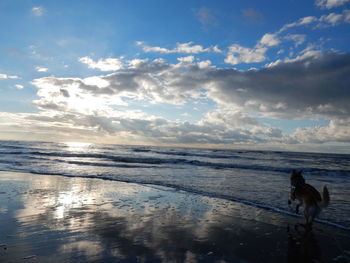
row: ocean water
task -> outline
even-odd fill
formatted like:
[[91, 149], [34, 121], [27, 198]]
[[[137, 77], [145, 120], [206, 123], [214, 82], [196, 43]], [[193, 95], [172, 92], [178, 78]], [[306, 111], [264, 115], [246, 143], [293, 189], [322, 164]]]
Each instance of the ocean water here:
[[240, 150], [221, 150], [166, 147], [132, 146], [66, 143], [29, 142], [13, 141], [0, 141], [0, 171], [17, 171], [49, 175], [59, 175], [63, 176], [100, 178], [104, 180], [113, 180], [151, 185], [155, 187], [164, 186], [201, 195], [216, 197], [235, 201], [285, 214], [289, 216], [294, 216], [293, 207], [288, 206], [287, 202], [290, 192], [289, 177], [293, 169], [302, 170], [307, 181], [320, 191], [326, 184], [330, 192], [331, 200], [329, 207], [322, 211], [319, 222], [350, 230], [350, 155], [340, 154], [330, 154]]

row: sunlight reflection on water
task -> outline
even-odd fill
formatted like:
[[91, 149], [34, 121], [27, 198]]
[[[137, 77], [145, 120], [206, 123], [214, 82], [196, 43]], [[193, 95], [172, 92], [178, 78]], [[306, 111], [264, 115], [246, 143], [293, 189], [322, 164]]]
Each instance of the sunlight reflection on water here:
[[[1, 218], [11, 218], [7, 221], [3, 220], [0, 238], [0, 243], [7, 243], [9, 248], [5, 253], [0, 253], [0, 258], [8, 262], [15, 258], [35, 255], [38, 262], [114, 262], [120, 260], [132, 261], [163, 262], [175, 261], [180, 262], [197, 262], [205, 259], [209, 262], [220, 260], [224, 262], [233, 262], [239, 260], [257, 262], [264, 256], [267, 262], [283, 262], [287, 252], [287, 236], [285, 232], [285, 226], [296, 219], [229, 201], [192, 194], [164, 187], [154, 187], [92, 179], [23, 174], [12, 174], [7, 177], [0, 173], [0, 183], [5, 189], [0, 197], [0, 208]], [[265, 251], [276, 251], [268, 256]], [[8, 236], [7, 240], [1, 239]]]

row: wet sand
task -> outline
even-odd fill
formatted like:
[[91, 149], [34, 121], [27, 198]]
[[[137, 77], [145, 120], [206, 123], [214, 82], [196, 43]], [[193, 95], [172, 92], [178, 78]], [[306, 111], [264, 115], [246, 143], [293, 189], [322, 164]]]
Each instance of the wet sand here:
[[38, 175], [20, 173], [0, 172], [0, 262], [144, 262], [314, 262], [350, 262], [350, 231], [338, 229], [334, 227], [316, 223], [312, 232], [306, 233], [299, 227], [299, 233], [295, 226], [301, 219], [230, 201], [174, 190], [170, 188], [93, 179]]

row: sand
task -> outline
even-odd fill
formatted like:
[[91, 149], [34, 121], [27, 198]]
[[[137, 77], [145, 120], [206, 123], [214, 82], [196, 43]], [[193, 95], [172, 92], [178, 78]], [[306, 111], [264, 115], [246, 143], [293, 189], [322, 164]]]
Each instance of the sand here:
[[295, 226], [301, 219], [230, 201], [175, 190], [170, 188], [94, 179], [4, 172], [0, 172], [0, 262], [139, 262], [350, 262], [350, 232], [316, 222], [312, 232], [306, 233], [299, 227], [300, 232], [296, 231]]

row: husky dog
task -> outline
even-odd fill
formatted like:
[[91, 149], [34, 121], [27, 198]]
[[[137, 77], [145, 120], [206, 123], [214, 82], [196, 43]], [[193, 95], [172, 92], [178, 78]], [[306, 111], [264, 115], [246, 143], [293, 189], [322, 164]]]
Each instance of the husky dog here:
[[304, 178], [301, 173], [301, 171], [293, 171], [290, 179], [291, 187], [290, 199], [288, 200], [288, 204], [291, 204], [291, 200], [295, 200], [295, 199], [299, 200], [299, 204], [296, 207], [296, 213], [299, 213], [299, 206], [303, 204], [304, 210], [304, 214], [306, 222], [306, 227], [311, 227], [313, 221], [320, 213], [322, 209], [328, 206], [330, 199], [328, 189], [326, 186], [324, 186], [322, 196], [322, 198], [320, 194], [314, 187], [306, 183]]

